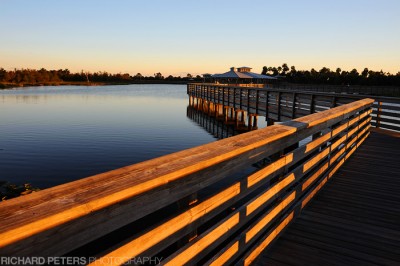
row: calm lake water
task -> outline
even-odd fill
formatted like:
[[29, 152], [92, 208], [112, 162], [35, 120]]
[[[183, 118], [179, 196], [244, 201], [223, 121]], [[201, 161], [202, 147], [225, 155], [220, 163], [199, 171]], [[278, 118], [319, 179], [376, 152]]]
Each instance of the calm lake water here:
[[29, 183], [41, 188], [50, 187], [174, 152], [214, 141], [215, 138], [187, 116], [188, 98], [185, 85], [126, 85], [114, 86], [86, 87], [82, 86], [38, 87], [0, 91], [0, 179], [18, 184]]

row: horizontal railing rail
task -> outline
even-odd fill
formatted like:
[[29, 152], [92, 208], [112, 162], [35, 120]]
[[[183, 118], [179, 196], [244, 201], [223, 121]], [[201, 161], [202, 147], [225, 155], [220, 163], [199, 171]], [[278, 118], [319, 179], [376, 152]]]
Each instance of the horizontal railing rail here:
[[379, 96], [400, 97], [400, 86], [378, 86], [356, 85], [338, 85], [316, 84], [270, 84], [272, 85], [265, 85], [277, 89], [283, 89], [301, 91], [312, 91], [330, 93], [345, 93], [352, 94], [373, 95], [374, 97]]
[[[366, 98], [366, 95], [358, 95], [304, 91], [285, 90], [272, 88], [250, 88], [230, 86], [225, 86], [214, 84], [199, 84], [193, 83], [188, 85], [188, 95], [235, 108], [245, 110], [251, 113], [255, 113], [277, 121], [285, 121], [322, 111], [338, 106]], [[374, 97], [375, 101], [373, 106], [372, 121], [372, 126], [396, 131], [400, 131], [400, 98], [388, 97]]]
[[203, 264], [221, 265], [233, 263], [250, 264], [257, 256], [300, 212], [306, 204], [368, 136], [371, 118], [372, 99], [363, 99], [328, 110], [211, 143], [58, 186], [0, 203], [0, 256], [42, 256], [46, 257], [82, 255], [94, 257], [93, 265], [113, 265], [125, 263], [133, 258], [155, 258], [162, 259], [161, 263], [166, 265]]

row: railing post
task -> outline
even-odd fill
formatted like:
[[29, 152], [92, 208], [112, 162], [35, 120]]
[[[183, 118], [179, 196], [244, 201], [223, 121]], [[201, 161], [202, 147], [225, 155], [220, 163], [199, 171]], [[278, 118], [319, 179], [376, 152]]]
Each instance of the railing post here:
[[228, 87], [228, 91], [227, 100], [227, 105], [230, 106], [230, 87]]
[[251, 130], [252, 128], [252, 118], [253, 118], [251, 114], [249, 112], [248, 114], [248, 130]]
[[313, 114], [315, 111], [315, 105], [314, 96], [315, 98], [314, 94], [311, 94], [310, 110], [310, 114]]
[[377, 109], [376, 122], [376, 128], [379, 128], [380, 126], [381, 115], [382, 109], [382, 102], [380, 101], [379, 100]]
[[247, 110], [249, 114], [250, 112], [250, 99], [251, 89], [247, 89]]
[[292, 108], [292, 114], [291, 118], [294, 119], [295, 117], [296, 100], [296, 93], [293, 93]]
[[334, 108], [336, 105], [336, 96], [333, 96], [332, 99], [331, 104], [331, 108]]
[[214, 85], [213, 89], [213, 93], [214, 103], [217, 103], [216, 94], [216, 88]]
[[267, 122], [269, 118], [269, 116], [268, 118], [269, 114], [269, 93], [270, 92], [266, 91], [266, 99], [265, 110], [266, 114], [265, 112], [265, 118]]
[[234, 88], [233, 99], [233, 107], [236, 108], [236, 101], [237, 103], [236, 98], [236, 87]]
[[277, 105], [277, 120], [280, 121], [281, 119], [281, 92], [278, 92]]
[[256, 114], [259, 114], [259, 109], [258, 111], [259, 107], [259, 97], [260, 99], [259, 92], [261, 90], [257, 89], [256, 92]]
[[242, 96], [243, 90], [244, 89], [240, 88], [240, 108], [242, 111]]
[[[178, 201], [177, 202], [178, 208], [181, 210], [185, 210], [189, 207], [197, 203], [198, 199], [198, 193], [196, 192]], [[188, 234], [177, 242], [178, 246], [181, 247], [183, 246], [192, 240], [197, 237], [197, 228], [194, 229]]]
[[222, 103], [225, 107], [225, 87], [223, 87], [222, 90]]

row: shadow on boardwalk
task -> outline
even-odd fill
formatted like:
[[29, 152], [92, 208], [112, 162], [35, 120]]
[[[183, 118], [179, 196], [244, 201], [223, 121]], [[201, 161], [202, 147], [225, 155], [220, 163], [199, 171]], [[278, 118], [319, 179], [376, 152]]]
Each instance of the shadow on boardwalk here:
[[346, 163], [341, 167], [332, 180], [328, 183], [305, 209], [297, 219], [270, 248], [265, 250], [254, 265], [374, 265], [378, 264], [387, 265], [400, 265], [400, 214], [399, 210], [400, 198], [400, 133], [384, 133], [380, 130], [372, 130], [371, 135]]

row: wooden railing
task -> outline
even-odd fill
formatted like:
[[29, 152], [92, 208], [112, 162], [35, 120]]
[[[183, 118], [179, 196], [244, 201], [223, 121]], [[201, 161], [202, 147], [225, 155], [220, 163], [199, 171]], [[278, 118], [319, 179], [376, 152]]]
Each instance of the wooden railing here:
[[221, 265], [229, 263], [250, 264], [265, 247], [293, 220], [316, 193], [368, 136], [370, 127], [372, 99], [364, 99], [355, 102], [265, 128], [168, 155], [30, 194], [0, 203], [0, 256], [83, 256], [95, 256], [94, 265], [112, 265], [124, 263], [132, 258], [162, 258], [161, 264], [169, 265], [200, 264]]
[[290, 90], [301, 91], [311, 91], [329, 93], [339, 93], [354, 94], [369, 95], [373, 95], [373, 97], [380, 96], [396, 97], [400, 97], [400, 86], [375, 86], [353, 85], [338, 85], [316, 84], [267, 84], [266, 87], [269, 88]]
[[[298, 91], [269, 88], [265, 89], [236, 87], [232, 86], [224, 86], [213, 84], [188, 84], [188, 95], [238, 109], [261, 115], [276, 121], [286, 121], [317, 112], [319, 112], [368, 97], [369, 96], [303, 91]], [[373, 106], [372, 121], [372, 126], [386, 129], [400, 131], [400, 98], [388, 97], [374, 97], [375, 101]]]

